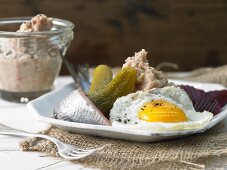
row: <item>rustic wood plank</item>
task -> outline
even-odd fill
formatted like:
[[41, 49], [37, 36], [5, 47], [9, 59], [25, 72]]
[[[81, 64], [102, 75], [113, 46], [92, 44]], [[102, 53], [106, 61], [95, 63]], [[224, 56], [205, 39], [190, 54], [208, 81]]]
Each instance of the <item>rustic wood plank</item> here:
[[[144, 48], [149, 51], [150, 61], [154, 66], [161, 62], [166, 61], [174, 62], [179, 64], [181, 70], [188, 70], [203, 66], [216, 66], [227, 63], [227, 50], [226, 46], [227, 42], [227, 0], [171, 0], [153, 1], [125, 0], [121, 1], [99, 0], [86, 0], [82, 1], [66, 0], [51, 0], [47, 1], [43, 0], [3, 0], [0, 7], [0, 17], [34, 15], [38, 13], [44, 13], [50, 16], [68, 19], [75, 23], [76, 27], [75, 32], [75, 38], [66, 56], [75, 63], [88, 63], [92, 65], [96, 65], [102, 63], [114, 66], [121, 65], [125, 58], [134, 54], [134, 52]], [[65, 68], [62, 72], [65, 73]]]

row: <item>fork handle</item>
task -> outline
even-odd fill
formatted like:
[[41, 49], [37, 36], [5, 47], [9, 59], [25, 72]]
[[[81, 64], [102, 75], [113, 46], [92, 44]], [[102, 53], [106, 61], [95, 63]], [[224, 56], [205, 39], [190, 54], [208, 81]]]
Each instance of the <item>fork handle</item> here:
[[37, 137], [40, 135], [38, 134], [27, 132], [21, 131], [17, 130], [19, 131], [15, 131], [9, 130], [10, 131], [4, 130], [2, 131], [1, 129], [0, 134], [3, 135], [7, 135], [21, 137]]
[[16, 129], [9, 127], [5, 125], [0, 124], [0, 134], [3, 135], [15, 136], [20, 137], [37, 137], [44, 138], [50, 140], [56, 144], [57, 144], [58, 139], [55, 138], [44, 134], [34, 133], [32, 133]]

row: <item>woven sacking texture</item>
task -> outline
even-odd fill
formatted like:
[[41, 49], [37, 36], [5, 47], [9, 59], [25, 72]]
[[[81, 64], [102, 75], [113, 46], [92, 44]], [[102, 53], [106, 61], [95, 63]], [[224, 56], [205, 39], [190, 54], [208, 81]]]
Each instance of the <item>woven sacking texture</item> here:
[[227, 86], [227, 65], [226, 65], [215, 68], [203, 68], [192, 71], [192, 72], [191, 76], [183, 78], [185, 80], [200, 82], [211, 83], [218, 83], [224, 85], [226, 88]]
[[[101, 146], [105, 144], [111, 144], [111, 145], [91, 156], [74, 162], [74, 163], [78, 163], [88, 167], [93, 167], [103, 169], [151, 169], [155, 168], [164, 169], [205, 169], [204, 161], [198, 162], [198, 158], [205, 158], [207, 159], [212, 156], [216, 157], [220, 156], [224, 157], [227, 153], [227, 133], [221, 133], [217, 134], [213, 133], [207, 133], [189, 136], [184, 138], [154, 143], [143, 143], [131, 142], [120, 140], [116, 140], [104, 138], [70, 133], [59, 129], [55, 127], [52, 127], [44, 133], [55, 137], [65, 142], [84, 148], [93, 148]], [[30, 138], [21, 142], [20, 146], [23, 151], [41, 151], [50, 154], [54, 156], [58, 156], [56, 146], [50, 141], [38, 138]]]

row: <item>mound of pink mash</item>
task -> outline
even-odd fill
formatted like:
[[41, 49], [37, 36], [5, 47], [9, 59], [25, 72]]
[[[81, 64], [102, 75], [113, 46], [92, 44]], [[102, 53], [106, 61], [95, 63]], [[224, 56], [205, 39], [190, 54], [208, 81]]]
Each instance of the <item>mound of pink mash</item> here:
[[123, 64], [123, 68], [126, 67], [130, 67], [134, 68], [137, 72], [137, 85], [136, 90], [148, 91], [149, 90], [155, 88], [160, 88], [166, 86], [168, 83], [167, 76], [162, 72], [157, 70], [152, 67], [150, 67], [147, 58], [147, 53], [143, 48], [140, 52], [136, 52], [134, 57], [129, 57], [125, 60], [125, 64]]

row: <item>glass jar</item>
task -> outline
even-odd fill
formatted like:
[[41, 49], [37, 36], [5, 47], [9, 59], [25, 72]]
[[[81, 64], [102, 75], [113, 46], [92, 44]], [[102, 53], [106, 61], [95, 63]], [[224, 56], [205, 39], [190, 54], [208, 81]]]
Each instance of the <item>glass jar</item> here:
[[17, 102], [26, 102], [50, 91], [53, 87], [54, 81], [58, 75], [62, 64], [62, 56], [64, 56], [73, 38], [73, 32], [74, 24], [68, 21], [61, 19], [53, 18], [53, 27], [50, 31], [34, 32], [22, 32], [8, 31], [15, 26], [20, 27], [18, 26], [26, 21], [30, 21], [32, 17], [23, 17], [21, 18], [8, 18], [0, 19], [0, 89], [0, 97], [7, 100]]

